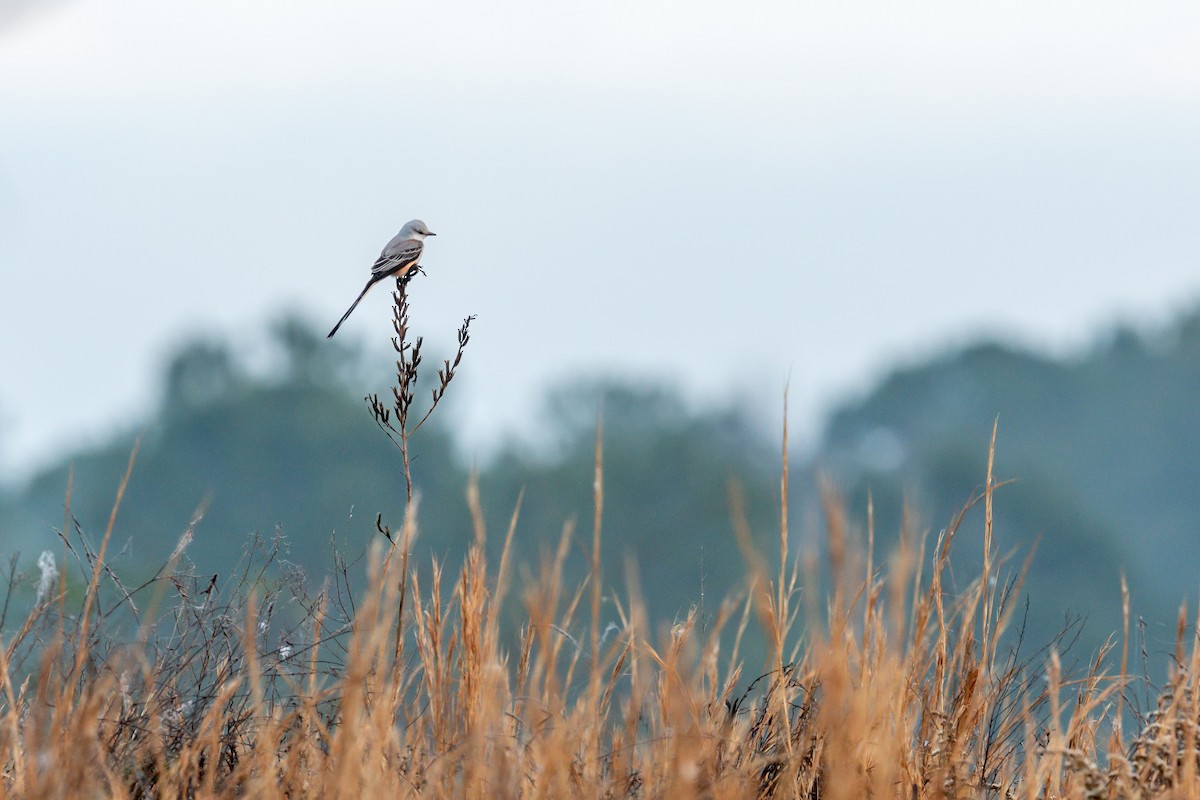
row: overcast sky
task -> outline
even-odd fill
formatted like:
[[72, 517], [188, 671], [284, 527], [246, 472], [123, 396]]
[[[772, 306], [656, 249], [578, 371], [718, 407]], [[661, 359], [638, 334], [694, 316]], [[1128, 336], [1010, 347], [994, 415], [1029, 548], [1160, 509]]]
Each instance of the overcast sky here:
[[[775, 414], [790, 374], [794, 422], [811, 432], [828, 404], [864, 388], [885, 369], [987, 332], [1063, 352], [1115, 320], [1160, 321], [1200, 297], [1200, 6], [1194, 2], [662, 2], [306, 2], [110, 0], [0, 1], [0, 476], [14, 477], [137, 419], [152, 406], [161, 359], [197, 329], [251, 338], [286, 307], [331, 326], [358, 292], [378, 251], [407, 219], [420, 216], [440, 235], [428, 243], [413, 323], [431, 338], [449, 337], [464, 314], [478, 315], [458, 397], [478, 448], [521, 419], [546, 386], [585, 372], [675, 380], [699, 400], [754, 396], [763, 415]], [[388, 297], [381, 291], [366, 299], [338, 336], [387, 343]]]

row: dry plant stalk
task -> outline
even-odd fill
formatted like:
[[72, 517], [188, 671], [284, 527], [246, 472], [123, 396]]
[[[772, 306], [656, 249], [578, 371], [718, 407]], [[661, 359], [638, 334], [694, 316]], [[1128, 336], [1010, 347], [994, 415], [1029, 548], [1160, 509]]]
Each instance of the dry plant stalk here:
[[[392, 402], [390, 406], [384, 403], [377, 394], [368, 395], [365, 399], [376, 422], [401, 453], [406, 492], [407, 505], [411, 506], [414, 493], [409, 448], [409, 437], [427, 421], [439, 404], [455, 375], [469, 341], [469, 327], [475, 316], [466, 317], [457, 332], [457, 350], [453, 360], [447, 359], [436, 371], [438, 382], [431, 390], [431, 403], [425, 414], [413, 426], [410, 419], [422, 357], [423, 337], [417, 337], [415, 341], [409, 341], [409, 315], [408, 284], [421, 271], [417, 269], [396, 278], [396, 288], [393, 294], [393, 323], [394, 335], [390, 341], [396, 354], [396, 381], [392, 389]], [[391, 533], [380, 526], [380, 531], [391, 541]]]

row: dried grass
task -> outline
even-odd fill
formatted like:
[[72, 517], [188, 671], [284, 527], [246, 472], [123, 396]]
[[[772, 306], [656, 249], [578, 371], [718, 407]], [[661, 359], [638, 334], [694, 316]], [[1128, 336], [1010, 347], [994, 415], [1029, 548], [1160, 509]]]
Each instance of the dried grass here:
[[[68, 604], [65, 576], [0, 650], [0, 795], [23, 797], [633, 797], [904, 797], [1197, 797], [1200, 648], [1181, 615], [1176, 667], [1152, 712], [1128, 739], [1122, 734], [1125, 673], [1105, 674], [1100, 655], [1080, 677], [1064, 676], [1056, 649], [1025, 658], [999, 637], [1013, 614], [1019, 579], [995, 580], [1004, 568], [989, 542], [994, 482], [989, 474], [984, 490], [936, 539], [929, 555], [909, 530], [886, 566], [877, 566], [871, 548], [857, 549], [845, 509], [827, 489], [824, 518], [831, 582], [821, 591], [811, 560], [795, 559], [782, 526], [778, 570], [752, 557], [743, 598], [726, 601], [710, 621], [693, 612], [661, 634], [651, 629], [635, 590], [621, 597], [600, 588], [597, 553], [589, 554], [593, 574], [580, 586], [562, 579], [574, 531], [566, 526], [558, 546], [521, 590], [524, 625], [507, 646], [500, 619], [512, 581], [509, 550], [520, 516], [514, 511], [497, 569], [485, 557], [487, 535], [475, 487], [468, 493], [475, 520], [475, 541], [455, 576], [435, 562], [422, 578], [408, 560], [418, 521], [411, 514], [392, 544], [371, 549], [368, 590], [356, 603], [349, 590], [349, 566], [339, 559], [335, 578], [310, 597], [301, 576], [280, 571], [273, 542], [258, 542], [224, 585], [169, 563], [153, 581], [129, 590], [103, 562], [107, 537], [94, 549], [80, 536], [64, 536], [87, 587]], [[989, 548], [979, 579], [952, 597], [945, 583], [951, 547], [979, 505]], [[772, 647], [766, 668], [744, 664], [737, 643], [756, 620]], [[597, 448], [593, 552], [599, 546], [604, 464]], [[619, 631], [600, 630], [601, 606], [610, 603], [620, 612]], [[142, 596], [171, 592], [166, 610], [138, 609]]]
[[[624, 593], [613, 592], [600, 573], [604, 498], [603, 447], [597, 430], [589, 579], [575, 586], [563, 578], [575, 534], [571, 523], [530, 579], [514, 581], [510, 546], [521, 525], [517, 501], [496, 567], [486, 557], [488, 534], [475, 485], [468, 489], [475, 539], [456, 574], [437, 562], [420, 571], [411, 562], [418, 522], [407, 450], [421, 339], [409, 344], [406, 285], [398, 283], [395, 315], [397, 376], [392, 408], [369, 396], [371, 415], [401, 451], [409, 510], [398, 532], [376, 520], [381, 536], [366, 561], [370, 589], [355, 596], [349, 563], [335, 553], [331, 578], [315, 592], [279, 559], [278, 540], [256, 540], [227, 577], [197, 575], [181, 562], [199, 514], [162, 570], [140, 586], [126, 587], [105, 559], [125, 480], [100, 545], [92, 546], [68, 514], [62, 540], [79, 587], [45, 555], [37, 604], [12, 636], [0, 642], [0, 797], [647, 798], [1134, 798], [1199, 796], [1200, 647], [1195, 630], [1180, 613], [1174, 671], [1142, 719], [1128, 695], [1129, 597], [1119, 671], [1109, 673], [1106, 647], [1080, 675], [1065, 674], [1060, 659], [1071, 632], [1029, 656], [1015, 620], [1022, 571], [997, 557], [992, 536], [993, 479], [990, 459], [983, 489], [927, 547], [908, 521], [886, 565], [876, 562], [873, 509], [868, 505], [864, 548], [834, 490], [824, 490], [825, 570], [789, 542], [787, 435], [784, 431], [778, 554], [770, 560], [754, 550], [736, 486], [732, 487], [733, 528], [748, 558], [745, 588], [708, 619], [694, 609], [668, 629], [653, 628], [631, 578]], [[978, 578], [958, 589], [949, 578], [952, 544], [962, 535], [982, 535], [986, 547]], [[444, 394], [467, 342], [468, 317], [459, 332], [459, 353], [439, 371], [430, 412]], [[757, 624], [770, 651], [764, 663], [747, 663], [741, 645]], [[516, 635], [501, 623], [515, 602], [523, 609]], [[654, 563], [629, 569], [653, 579]], [[620, 623], [601, 625], [609, 608]]]

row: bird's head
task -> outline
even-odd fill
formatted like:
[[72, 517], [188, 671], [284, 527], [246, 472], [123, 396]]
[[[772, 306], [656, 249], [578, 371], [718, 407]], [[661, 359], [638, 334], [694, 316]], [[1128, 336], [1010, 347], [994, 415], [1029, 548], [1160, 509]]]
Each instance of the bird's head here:
[[406, 223], [403, 227], [400, 232], [401, 237], [405, 239], [423, 240], [427, 236], [437, 235], [429, 230], [425, 222], [419, 219], [415, 219]]

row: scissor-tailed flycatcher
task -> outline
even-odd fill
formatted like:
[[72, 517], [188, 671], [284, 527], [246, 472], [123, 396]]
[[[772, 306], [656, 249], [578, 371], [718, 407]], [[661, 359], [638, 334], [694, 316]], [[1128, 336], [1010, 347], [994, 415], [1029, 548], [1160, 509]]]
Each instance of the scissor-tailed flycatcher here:
[[327, 338], [331, 338], [354, 310], [370, 289], [378, 282], [390, 276], [403, 277], [416, 269], [423, 251], [423, 241], [425, 237], [434, 235], [422, 220], [415, 219], [406, 223], [399, 232], [385, 247], [371, 269], [371, 276], [363, 290], [338, 322], [328, 334]]

